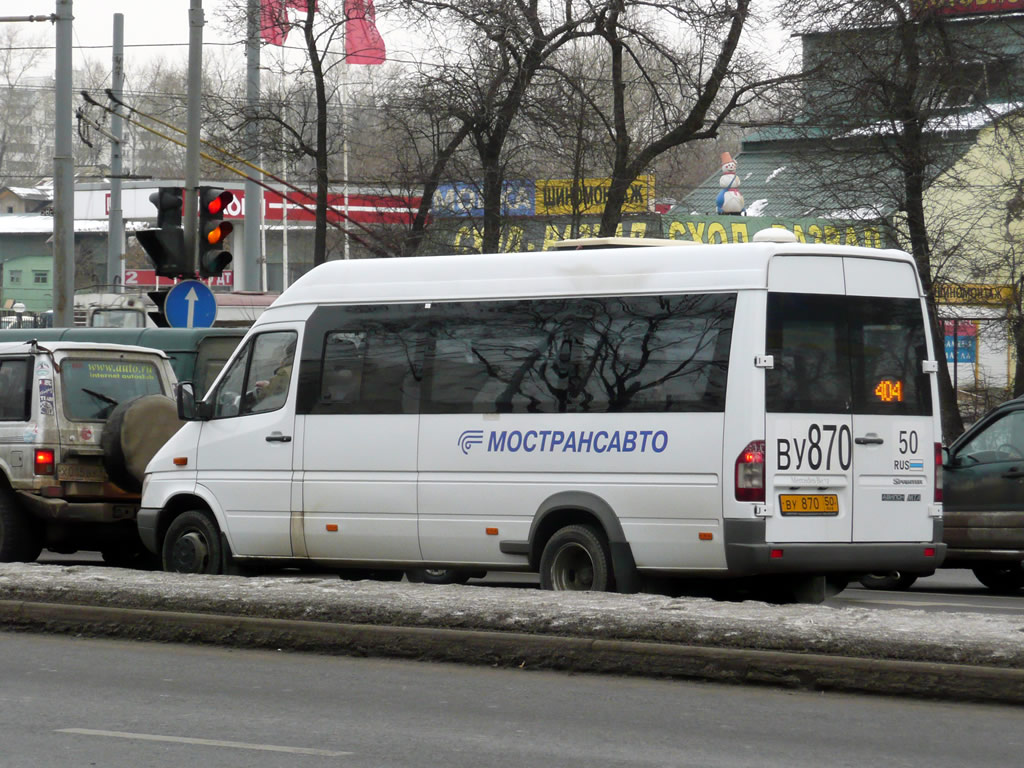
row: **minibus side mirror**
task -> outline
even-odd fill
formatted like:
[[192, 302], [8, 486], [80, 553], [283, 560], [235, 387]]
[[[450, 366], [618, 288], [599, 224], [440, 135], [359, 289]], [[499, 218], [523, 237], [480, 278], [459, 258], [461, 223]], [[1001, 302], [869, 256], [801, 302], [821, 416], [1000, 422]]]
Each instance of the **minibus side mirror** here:
[[949, 451], [947, 447], [943, 445], [941, 448], [942, 463], [945, 468], [951, 465], [951, 456]]
[[190, 421], [201, 420], [199, 408], [195, 399], [194, 386], [191, 381], [185, 381], [178, 384], [176, 390], [176, 398], [178, 418], [183, 421]]

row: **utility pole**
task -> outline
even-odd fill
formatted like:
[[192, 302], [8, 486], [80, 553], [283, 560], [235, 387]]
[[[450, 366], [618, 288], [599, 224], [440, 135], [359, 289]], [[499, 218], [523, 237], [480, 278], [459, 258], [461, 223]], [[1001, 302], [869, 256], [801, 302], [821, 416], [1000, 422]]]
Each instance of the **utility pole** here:
[[198, 216], [201, 109], [202, 48], [204, 17], [201, 0], [191, 0], [189, 15], [190, 32], [187, 83], [187, 126], [184, 204], [184, 238], [187, 260], [194, 271], [198, 269]]
[[[262, 188], [252, 179], [246, 179], [244, 197], [244, 221], [243, 244], [241, 256], [234, 259], [234, 290], [258, 290], [260, 273], [258, 267], [262, 256], [261, 239], [263, 204]], [[247, 104], [248, 116], [247, 135], [249, 150], [255, 162], [259, 161], [256, 151], [259, 141], [259, 129], [255, 118], [258, 111], [260, 92], [260, 0], [248, 0], [247, 59]]]
[[122, 160], [123, 120], [118, 110], [122, 97], [124, 75], [123, 32], [124, 15], [116, 12], [113, 19], [112, 87], [111, 91], [116, 100], [111, 121], [111, 155], [110, 208], [108, 220], [108, 237], [107, 284], [117, 285], [117, 292], [123, 292], [124, 262], [124, 229], [121, 197], [123, 168]]
[[71, 327], [74, 320], [74, 183], [72, 146], [72, 0], [56, 0], [56, 69], [54, 182], [53, 263], [53, 277], [54, 325], [60, 327]]

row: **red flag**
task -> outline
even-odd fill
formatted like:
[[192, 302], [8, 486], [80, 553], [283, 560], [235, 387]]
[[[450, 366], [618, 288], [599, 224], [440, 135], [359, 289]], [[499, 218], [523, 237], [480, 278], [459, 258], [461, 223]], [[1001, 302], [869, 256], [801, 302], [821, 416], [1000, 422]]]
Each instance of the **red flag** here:
[[[260, 35], [263, 40], [272, 45], [283, 46], [287, 38], [290, 26], [288, 9], [296, 9], [302, 11], [306, 11], [308, 7], [307, 0], [261, 0]], [[314, 0], [314, 12], [318, 11], [317, 0]]]
[[287, 24], [288, 20], [284, 0], [261, 0], [260, 23], [260, 38], [271, 45], [283, 46], [287, 37], [288, 31]]
[[371, 65], [383, 64], [386, 59], [386, 50], [384, 42], [375, 26], [375, 12], [373, 0], [345, 0], [345, 12], [346, 16], [345, 37], [346, 62], [350, 64]]

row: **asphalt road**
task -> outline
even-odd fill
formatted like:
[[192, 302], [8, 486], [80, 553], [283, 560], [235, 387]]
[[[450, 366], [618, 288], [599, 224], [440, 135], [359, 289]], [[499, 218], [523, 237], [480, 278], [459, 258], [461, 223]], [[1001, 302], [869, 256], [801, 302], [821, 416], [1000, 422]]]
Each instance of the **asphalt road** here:
[[171, 767], [186, 765], [250, 768], [289, 766], [504, 768], [547, 766], [671, 766], [675, 768], [822, 768], [857, 767], [1002, 768], [1019, 764], [1024, 748], [1024, 710], [1016, 707], [912, 701], [882, 697], [778, 691], [764, 688], [270, 652], [236, 650], [0, 632], [0, 767], [15, 768], [102, 766]]

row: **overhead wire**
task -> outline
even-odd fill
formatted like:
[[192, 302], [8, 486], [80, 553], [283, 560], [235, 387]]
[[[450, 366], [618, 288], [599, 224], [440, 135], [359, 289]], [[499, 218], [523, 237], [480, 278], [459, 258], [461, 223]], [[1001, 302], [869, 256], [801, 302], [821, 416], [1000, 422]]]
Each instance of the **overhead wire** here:
[[[186, 143], [132, 118], [131, 113], [138, 114], [187, 137], [187, 131], [147, 113], [142, 112], [119, 100], [107, 89], [107, 95], [116, 104], [130, 111], [130, 115], [120, 115], [127, 122], [182, 147], [187, 147]], [[281, 195], [284, 200], [316, 216], [316, 211], [300, 200], [296, 199], [237, 168], [200, 150], [201, 157], [245, 179], [253, 182], [267, 190]], [[204, 139], [200, 139], [200, 143], [268, 177], [296, 193], [310, 197], [308, 192], [284, 180], [254, 164]], [[327, 223], [378, 255], [387, 255], [384, 251], [368, 242], [353, 232], [328, 218]], [[330, 211], [373, 237], [377, 237], [373, 231], [334, 206], [328, 205]], [[98, 101], [84, 89], [80, 94], [89, 103], [111, 114], [121, 114], [114, 109]]]

